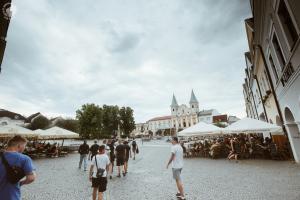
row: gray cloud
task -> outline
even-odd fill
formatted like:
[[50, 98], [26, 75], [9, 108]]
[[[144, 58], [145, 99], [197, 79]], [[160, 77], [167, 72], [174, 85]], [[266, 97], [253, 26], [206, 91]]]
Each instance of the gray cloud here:
[[39, 0], [15, 0], [17, 12], [11, 22], [5, 58], [3, 64], [3, 72], [0, 76], [0, 106], [18, 112], [28, 115], [34, 112], [40, 111], [50, 116], [61, 115], [74, 117], [75, 111], [84, 103], [113, 104], [124, 105], [133, 107], [135, 111], [136, 121], [141, 122], [154, 116], [169, 114], [169, 107], [173, 91], [177, 96], [179, 103], [188, 103], [190, 92], [193, 87], [202, 109], [215, 108], [221, 112], [245, 116], [242, 92], [243, 70], [244, 66], [243, 53], [247, 48], [243, 20], [251, 14], [248, 1], [237, 0], [231, 1], [192, 0], [188, 1], [178, 0], [154, 1], [137, 0], [120, 3], [120, 1], [88, 0], [84, 2], [71, 0], [61, 1]]

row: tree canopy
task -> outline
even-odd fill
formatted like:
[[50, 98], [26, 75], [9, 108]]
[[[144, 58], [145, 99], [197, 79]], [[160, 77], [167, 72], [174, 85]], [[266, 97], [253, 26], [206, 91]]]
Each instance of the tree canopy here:
[[135, 128], [135, 124], [133, 114], [133, 110], [129, 107], [125, 107], [119, 108], [118, 106], [104, 105], [101, 107], [97, 105], [93, 104], [84, 104], [80, 109], [76, 111], [76, 117], [78, 121], [80, 135], [84, 138], [103, 138], [110, 137], [117, 134], [118, 131], [121, 131], [124, 135], [128, 136]]

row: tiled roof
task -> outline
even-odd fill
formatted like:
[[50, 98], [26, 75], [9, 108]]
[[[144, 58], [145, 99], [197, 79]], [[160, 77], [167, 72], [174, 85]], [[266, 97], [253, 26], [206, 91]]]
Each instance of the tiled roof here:
[[11, 119], [18, 120], [25, 120], [26, 118], [20, 114], [8, 111], [9, 110], [0, 109], [0, 117], [7, 117]]
[[162, 116], [160, 117], [156, 117], [149, 120], [148, 121], [148, 122], [153, 121], [167, 120], [170, 120], [171, 118], [171, 116]]
[[199, 112], [198, 115], [199, 116], [208, 115], [212, 115], [213, 111], [213, 109], [209, 109], [211, 110], [204, 110]]
[[31, 123], [32, 119], [33, 119], [39, 115], [42, 114], [38, 112], [38, 113], [33, 114], [28, 117], [25, 122], [27, 123]]

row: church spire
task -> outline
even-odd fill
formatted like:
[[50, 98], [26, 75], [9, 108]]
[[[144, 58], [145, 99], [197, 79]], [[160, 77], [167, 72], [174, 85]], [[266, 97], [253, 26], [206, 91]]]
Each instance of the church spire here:
[[178, 105], [175, 95], [173, 94], [172, 102], [171, 107], [178, 107]]
[[195, 95], [193, 90], [192, 89], [190, 101], [189, 103], [191, 104], [194, 103], [198, 103], [198, 101]]

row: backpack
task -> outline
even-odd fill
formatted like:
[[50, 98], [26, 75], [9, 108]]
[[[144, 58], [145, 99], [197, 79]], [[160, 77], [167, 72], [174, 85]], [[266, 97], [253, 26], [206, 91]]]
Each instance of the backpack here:
[[7, 178], [8, 180], [11, 184], [15, 184], [19, 182], [21, 179], [25, 177], [25, 173], [23, 169], [21, 167], [15, 166], [10, 166], [6, 159], [5, 160], [4, 154], [2, 151], [0, 154], [2, 159], [2, 163], [4, 164], [7, 174]]

